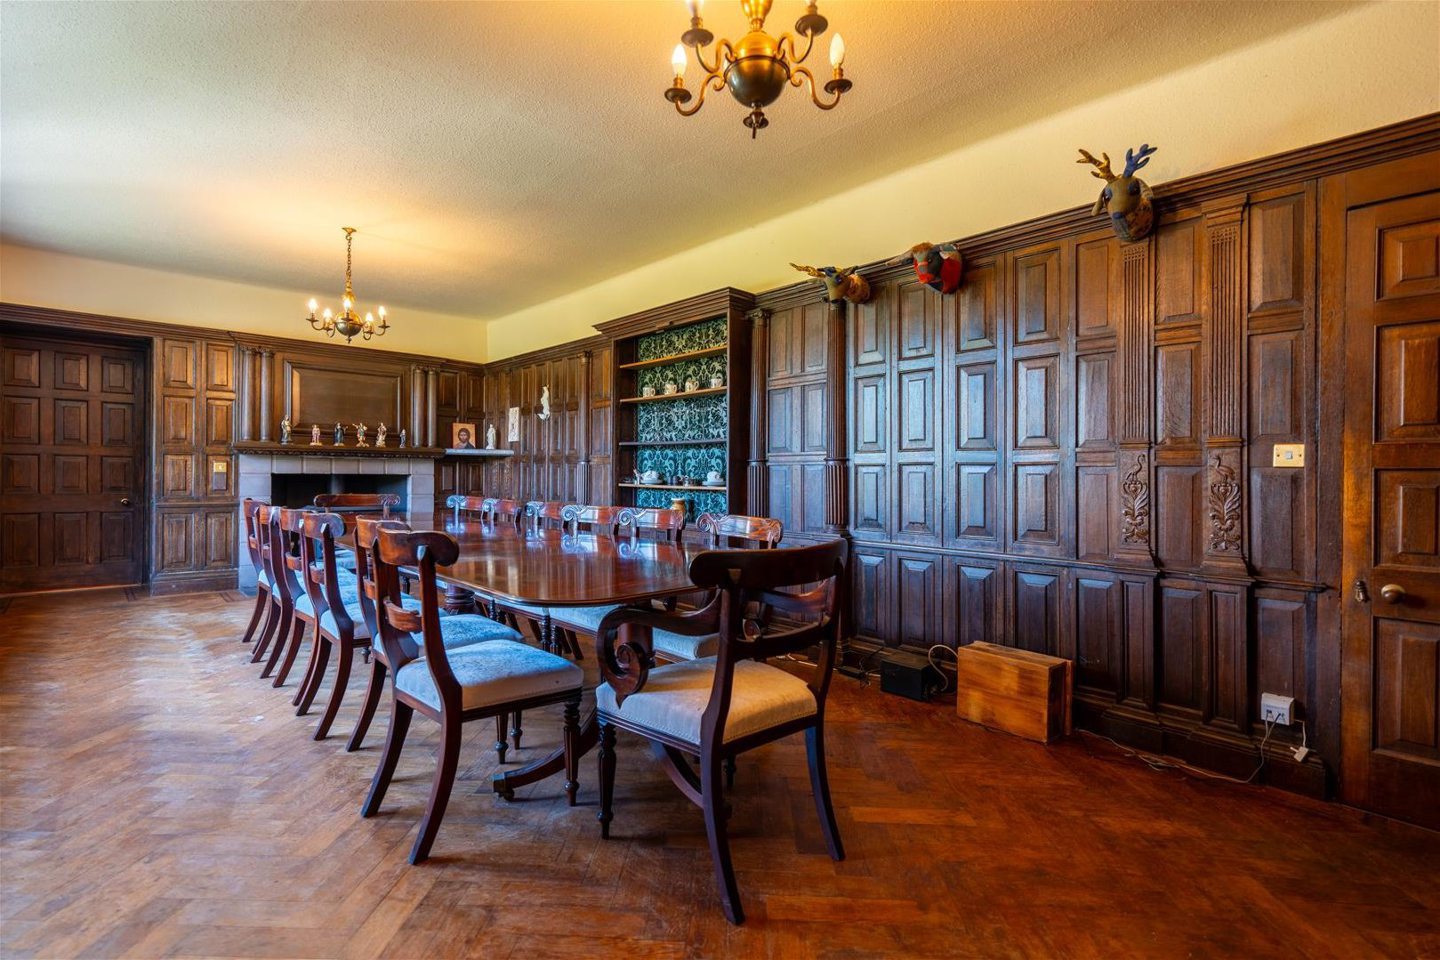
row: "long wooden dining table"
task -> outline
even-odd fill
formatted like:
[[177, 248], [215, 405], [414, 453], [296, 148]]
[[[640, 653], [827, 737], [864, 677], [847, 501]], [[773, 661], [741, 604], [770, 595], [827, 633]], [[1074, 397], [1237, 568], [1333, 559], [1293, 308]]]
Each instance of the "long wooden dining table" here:
[[[574, 535], [551, 529], [536, 530], [507, 523], [487, 523], [446, 513], [389, 517], [407, 521], [413, 530], [439, 529], [455, 538], [461, 549], [457, 563], [437, 569], [437, 578], [452, 591], [471, 592], [479, 599], [539, 607], [614, 606], [676, 596], [696, 590], [688, 572], [691, 559], [704, 549], [696, 545], [581, 533]], [[491, 781], [494, 792], [512, 800], [515, 789], [564, 771], [563, 747], [552, 753], [514, 770], [497, 772]], [[598, 723], [593, 705], [581, 724], [579, 751], [587, 752], [598, 743]]]

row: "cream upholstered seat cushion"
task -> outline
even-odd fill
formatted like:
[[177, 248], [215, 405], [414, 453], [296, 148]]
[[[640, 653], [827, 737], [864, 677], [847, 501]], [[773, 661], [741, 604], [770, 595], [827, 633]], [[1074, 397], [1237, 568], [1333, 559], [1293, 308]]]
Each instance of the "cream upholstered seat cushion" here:
[[[690, 660], [714, 656], [718, 651], [718, 635], [714, 634], [698, 637], [691, 637], [655, 628], [652, 634], [653, 647], [656, 652], [674, 660]], [[599, 625], [604, 616], [618, 607], [611, 605], [607, 606], [566, 607], [551, 608], [552, 619], [563, 625], [574, 627], [592, 635], [598, 632]]]
[[[715, 657], [705, 658], [661, 666], [650, 671], [642, 691], [629, 696], [617, 709], [614, 692], [608, 682], [595, 689], [596, 705], [601, 716], [618, 718], [633, 726], [654, 731], [690, 744], [700, 745], [701, 718], [710, 698], [716, 666]], [[806, 682], [782, 669], [747, 659], [736, 664], [731, 702], [724, 737], [726, 742], [816, 714], [816, 701]]]
[[[449, 651], [447, 659], [451, 670], [462, 688], [462, 708], [466, 710], [580, 690], [583, 680], [583, 670], [564, 658], [512, 640], [497, 640]], [[406, 664], [396, 673], [394, 679], [396, 689], [435, 709], [440, 709], [439, 697], [428, 663], [423, 659]]]

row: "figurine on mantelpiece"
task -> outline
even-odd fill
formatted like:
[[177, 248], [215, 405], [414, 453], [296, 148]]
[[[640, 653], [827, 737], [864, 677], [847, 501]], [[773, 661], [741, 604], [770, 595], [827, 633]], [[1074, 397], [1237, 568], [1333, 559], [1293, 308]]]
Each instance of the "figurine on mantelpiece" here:
[[337, 447], [344, 447], [344, 427], [338, 422], [334, 424], [333, 433], [333, 445]]
[[488, 424], [486, 431], [486, 449], [491, 450], [496, 449], [497, 435], [494, 424]]
[[376, 440], [375, 444], [376, 448], [384, 448], [386, 445], [386, 440], [388, 433], [386, 425], [382, 421], [378, 427], [376, 433]]
[[287, 446], [291, 440], [292, 426], [288, 416], [283, 418], [280, 423], [280, 443]]
[[399, 434], [398, 447], [401, 448], [406, 448], [408, 440], [406, 428], [402, 428]]
[[1080, 149], [1081, 157], [1075, 162], [1095, 166], [1092, 175], [1107, 182], [1092, 208], [1092, 216], [1108, 212], [1113, 228], [1120, 239], [1126, 241], [1138, 241], [1148, 236], [1154, 227], [1153, 191], [1147, 183], [1133, 175], [1146, 165], [1156, 148], [1143, 143], [1138, 152], [1127, 148], [1124, 172], [1117, 177], [1111, 169], [1108, 154], [1102, 152], [1099, 161], [1086, 150]]
[[367, 434], [368, 427], [363, 423], [358, 423], [353, 425], [356, 431], [357, 443], [357, 447], [368, 447]]
[[310, 446], [317, 447], [322, 445], [321, 436], [321, 429], [320, 424], [316, 423], [311, 426], [311, 435]]

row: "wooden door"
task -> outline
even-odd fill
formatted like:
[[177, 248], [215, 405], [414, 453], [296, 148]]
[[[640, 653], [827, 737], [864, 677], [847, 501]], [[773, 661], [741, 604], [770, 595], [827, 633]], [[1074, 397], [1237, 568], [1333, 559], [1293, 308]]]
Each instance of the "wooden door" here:
[[0, 559], [0, 593], [140, 583], [144, 576], [145, 355], [136, 348], [6, 335], [0, 342]]
[[1345, 801], [1390, 816], [1440, 828], [1440, 188], [1433, 176], [1428, 192], [1351, 209], [1347, 215], [1345, 319], [1347, 364], [1344, 475], [1344, 580], [1347, 591], [1342, 668], [1343, 728], [1342, 791]]

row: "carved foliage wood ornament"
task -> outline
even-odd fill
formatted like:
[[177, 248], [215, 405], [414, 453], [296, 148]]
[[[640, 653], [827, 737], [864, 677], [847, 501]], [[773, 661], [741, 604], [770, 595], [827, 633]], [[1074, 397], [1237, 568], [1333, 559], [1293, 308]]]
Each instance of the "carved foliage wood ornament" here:
[[1238, 554], [1241, 544], [1241, 488], [1234, 469], [1225, 463], [1217, 453], [1213, 458], [1214, 480], [1209, 484], [1208, 505], [1208, 516], [1211, 528], [1209, 538], [1211, 549], [1218, 552]]
[[1121, 485], [1122, 499], [1122, 539], [1126, 544], [1147, 544], [1150, 536], [1150, 496], [1147, 472], [1148, 458], [1142, 453], [1136, 457], [1134, 466], [1127, 472]]
[[1145, 166], [1157, 148], [1142, 144], [1138, 151], [1127, 149], [1124, 172], [1117, 177], [1111, 169], [1108, 154], [1104, 152], [1098, 160], [1086, 150], [1080, 149], [1081, 157], [1075, 162], [1095, 166], [1092, 175], [1107, 182], [1093, 206], [1092, 215], [1108, 212], [1117, 236], [1126, 241], [1144, 240], [1154, 228], [1153, 192], [1148, 184], [1134, 175], [1140, 168]]

